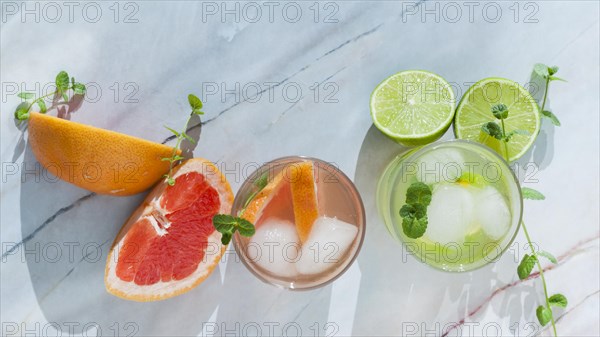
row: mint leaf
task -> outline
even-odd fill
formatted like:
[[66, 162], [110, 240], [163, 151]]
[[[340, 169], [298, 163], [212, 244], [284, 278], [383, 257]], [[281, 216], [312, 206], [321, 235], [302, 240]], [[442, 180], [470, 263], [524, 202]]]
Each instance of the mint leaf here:
[[236, 222], [235, 217], [225, 214], [218, 214], [213, 217], [213, 224], [216, 230], [222, 233], [227, 232], [232, 232], [235, 227]]
[[167, 130], [171, 131], [175, 136], [179, 137], [180, 135], [181, 134], [177, 131], [169, 127], [165, 126], [164, 126]]
[[259, 193], [267, 186], [268, 182], [269, 175], [269, 171], [268, 170], [264, 172], [254, 181], [254, 185], [256, 188], [253, 193], [250, 194], [246, 200], [246, 201], [240, 213], [241, 214], [247, 207], [252, 201], [258, 193]]
[[406, 204], [401, 207], [398, 214], [403, 218], [402, 225], [404, 234], [408, 237], [414, 239], [421, 237], [424, 233], [427, 227], [428, 221], [426, 213], [427, 207], [431, 202], [432, 194], [430, 187], [422, 182], [417, 182], [410, 185], [406, 193]]
[[536, 310], [536, 315], [540, 324], [540, 325], [544, 326], [548, 324], [548, 322], [550, 322], [552, 318], [552, 311], [546, 307], [540, 305]]
[[253, 224], [245, 219], [225, 214], [218, 214], [213, 217], [213, 225], [217, 231], [221, 233], [222, 235], [221, 241], [223, 245], [227, 245], [231, 240], [236, 230], [243, 236], [249, 237], [255, 234], [255, 228]]
[[196, 144], [196, 141], [185, 132], [182, 132], [181, 135], [191, 143], [194, 144]]
[[549, 75], [553, 75], [557, 73], [559, 68], [556, 66], [552, 66], [554, 67], [549, 67], [548, 70]]
[[232, 238], [232, 234], [228, 232], [224, 232], [226, 233], [222, 233], [222, 236], [221, 241], [223, 245], [228, 245]]
[[502, 131], [500, 126], [494, 122], [489, 122], [482, 125], [482, 126], [481, 130], [485, 133], [499, 140], [503, 139]]
[[268, 184], [269, 172], [270, 171], [265, 171], [254, 183], [254, 184], [257, 188], [259, 192], [260, 191]]
[[21, 92], [17, 94], [18, 97], [24, 99], [24, 100], [31, 99], [35, 97], [35, 94], [28, 92]]
[[188, 94], [188, 101], [192, 109], [192, 113], [198, 115], [202, 115], [205, 113], [200, 109], [202, 109], [203, 105], [202, 101], [196, 96], [192, 94]]
[[202, 109], [203, 105], [202, 101], [196, 96], [192, 94], [189, 94], [188, 97], [188, 101], [193, 111], [199, 110]]
[[69, 81], [70, 79], [68, 73], [64, 71], [60, 71], [56, 77], [55, 82], [57, 89], [60, 93], [62, 93], [68, 90], [69, 86]]
[[426, 216], [418, 219], [414, 217], [404, 217], [402, 224], [404, 234], [409, 238], [416, 239], [422, 236], [425, 232], [427, 227], [428, 221]]
[[543, 64], [539, 63], [534, 65], [534, 72], [540, 76], [545, 79], [550, 75], [549, 71], [549, 67]]
[[427, 208], [424, 204], [418, 203], [416, 204], [413, 205], [413, 206], [415, 210], [415, 216], [417, 219], [421, 219], [426, 217], [427, 213]]
[[526, 187], [522, 187], [521, 190], [523, 198], [523, 199], [536, 200], [544, 200], [545, 196], [540, 192], [534, 189]]
[[491, 110], [493, 115], [498, 119], [503, 120], [501, 119], [506, 119], [508, 116], [509, 111], [507, 106], [506, 105], [501, 103], [502, 104], [499, 104], [492, 106]]
[[23, 104], [18, 106], [14, 114], [15, 119], [19, 120], [20, 121], [25, 120], [29, 118], [29, 107], [27, 104]]
[[531, 273], [536, 262], [537, 262], [537, 258], [533, 255], [525, 254], [518, 267], [517, 270], [519, 278], [522, 280], [526, 279]]
[[40, 109], [40, 113], [45, 113], [47, 112], [47, 108], [45, 103], [43, 99], [37, 99], [39, 100], [35, 101], [37, 105], [38, 105]]
[[74, 83], [73, 86], [73, 90], [75, 94], [80, 95], [85, 95], [86, 91], [86, 88], [84, 84], [80, 83]]
[[426, 208], [427, 207], [422, 204], [418, 203], [413, 203], [415, 204], [406, 204], [402, 206], [399, 213], [402, 218], [409, 217], [420, 219], [426, 217]]
[[412, 204], [419, 203], [424, 206], [428, 206], [431, 201], [432, 194], [431, 190], [429, 186], [421, 182], [418, 182], [411, 184], [407, 190], [406, 195], [406, 204]]
[[561, 126], [561, 124], [557, 117], [552, 112], [545, 110], [541, 112], [543, 116], [549, 118], [554, 125], [557, 126]]
[[558, 262], [556, 258], [551, 254], [549, 252], [543, 251], [538, 251], [536, 254], [539, 256], [545, 257], [546, 258], [554, 264], [557, 264]]
[[399, 212], [399, 215], [403, 218], [410, 217], [414, 217], [415, 212], [416, 212], [412, 204], [406, 204], [402, 206]]
[[549, 76], [549, 80], [552, 81], [557, 81], [568, 82], [568, 81], [562, 78], [561, 78], [554, 76]]
[[237, 225], [238, 232], [243, 236], [249, 237], [255, 234], [255, 228], [253, 224], [247, 220], [242, 218], [239, 218]]
[[549, 302], [551, 306], [556, 306], [564, 308], [566, 308], [568, 304], [567, 298], [564, 295], [560, 294], [554, 294], [556, 295], [552, 295], [549, 299]]

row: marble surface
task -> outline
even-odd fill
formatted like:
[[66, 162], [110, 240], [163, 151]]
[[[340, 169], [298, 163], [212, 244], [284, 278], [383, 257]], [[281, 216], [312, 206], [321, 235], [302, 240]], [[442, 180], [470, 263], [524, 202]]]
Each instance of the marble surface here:
[[[1, 309], [2, 335], [106, 335], [110, 336], [283, 335], [375, 336], [380, 335], [455, 335], [526, 336], [550, 334], [536, 324], [535, 309], [544, 296], [539, 278], [519, 282], [515, 269], [526, 243], [521, 232], [510, 250], [495, 264], [464, 274], [440, 273], [416, 261], [389, 237], [375, 209], [375, 182], [386, 162], [405, 149], [381, 135], [372, 125], [368, 103], [371, 90], [387, 76], [402, 69], [428, 69], [454, 83], [459, 97], [473, 81], [498, 75], [527, 84], [534, 62], [560, 65], [560, 75], [570, 82], [552, 85], [548, 106], [561, 118], [562, 127], [554, 127], [545, 120], [535, 147], [519, 161], [521, 181], [547, 195], [545, 202], [526, 202], [525, 219], [536, 243], [561, 258], [557, 266], [546, 265], [549, 291], [564, 293], [569, 299], [568, 309], [557, 311], [560, 336], [599, 336], [599, 117], [599, 4], [595, 1], [483, 2], [363, 2], [357, 1], [272, 3], [165, 1], [67, 3], [1, 2], [1, 150], [2, 166], [1, 203]], [[47, 176], [39, 167], [27, 143], [27, 135], [14, 126], [12, 117], [18, 89], [41, 90], [63, 68], [90, 87], [88, 98], [70, 119], [161, 142], [169, 136], [163, 125], [179, 126], [185, 121], [187, 92], [203, 93], [206, 115], [198, 129], [200, 144], [189, 151], [222, 165], [235, 192], [245, 177], [244, 168], [285, 155], [311, 155], [337, 164], [356, 183], [366, 206], [367, 234], [360, 256], [350, 270], [333, 284], [310, 292], [287, 292], [264, 284], [252, 276], [230, 250], [210, 279], [183, 296], [156, 303], [133, 303], [108, 295], [102, 282], [107, 251], [120, 226], [144, 196], [120, 197], [98, 196]]]

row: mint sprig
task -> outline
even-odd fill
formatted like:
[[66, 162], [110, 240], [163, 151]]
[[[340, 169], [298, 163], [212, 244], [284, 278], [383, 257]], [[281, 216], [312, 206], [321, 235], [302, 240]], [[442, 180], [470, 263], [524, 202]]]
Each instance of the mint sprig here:
[[507, 143], [511, 140], [513, 136], [518, 134], [523, 135], [527, 135], [530, 133], [525, 130], [520, 130], [516, 129], [509, 132], [507, 132], [504, 120], [508, 117], [509, 113], [509, 109], [506, 105], [501, 103], [491, 107], [491, 112], [494, 116], [494, 117], [500, 121], [500, 124], [493, 122], [489, 122], [482, 125], [481, 130], [485, 133], [499, 140], [503, 141], [505, 148], [505, 152], [508, 152], [508, 148]]
[[172, 171], [175, 165], [184, 158], [178, 154], [182, 141], [185, 139], [194, 144], [197, 142], [186, 133], [188, 128], [188, 125], [193, 115], [202, 115], [205, 113], [201, 110], [203, 105], [200, 99], [196, 96], [192, 94], [188, 94], [188, 100], [189, 104], [192, 110], [186, 121], [183, 131], [179, 132], [167, 126], [164, 127], [175, 135], [177, 140], [176, 144], [173, 148], [172, 156], [168, 157], [161, 158], [161, 161], [168, 161], [170, 164], [168, 173], [164, 175], [167, 183], [171, 186], [175, 185], [175, 181], [172, 175]]
[[21, 92], [17, 94], [18, 97], [24, 100], [24, 102], [18, 106], [14, 113], [14, 118], [20, 121], [29, 119], [31, 110], [35, 104], [39, 107], [39, 112], [43, 114], [47, 112], [47, 107], [44, 99], [51, 96], [57, 96], [63, 99], [63, 103], [69, 102], [70, 98], [68, 94], [69, 90], [73, 91], [73, 96], [77, 95], [84, 96], [86, 92], [86, 88], [84, 84], [75, 81], [75, 77], [70, 77], [66, 71], [60, 71], [55, 78], [55, 82], [56, 90], [48, 94], [36, 98], [34, 93], [28, 92]]
[[242, 210], [246, 209], [246, 208], [252, 201], [267, 185], [269, 181], [269, 170], [263, 172], [254, 182], [255, 191], [254, 192], [250, 194], [245, 203]]
[[[517, 272], [520, 279], [523, 280], [530, 276], [535, 266], [537, 266], [540, 277], [542, 281], [546, 304], [537, 306], [536, 315], [540, 324], [544, 326], [551, 322], [554, 331], [554, 335], [557, 336], [556, 328], [552, 310], [552, 306], [566, 307], [568, 303], [567, 298], [561, 294], [556, 294], [549, 297], [543, 269], [540, 262], [539, 257], [544, 257], [554, 264], [558, 264], [558, 260], [551, 253], [544, 251], [536, 251], [530, 237], [524, 222], [522, 222], [522, 227], [532, 254], [525, 254], [517, 268]], [[530, 188], [522, 188], [522, 194], [524, 199], [535, 200], [544, 200], [545, 196], [540, 192]]]
[[551, 309], [551, 306], [559, 307], [564, 308], [569, 304], [565, 296], [559, 293], [551, 296], [548, 300], [547, 306], [538, 306], [536, 310], [536, 315], [541, 325], [544, 326], [550, 322], [554, 324], [553, 313]]
[[420, 238], [425, 233], [428, 224], [427, 211], [427, 206], [431, 203], [432, 193], [430, 187], [422, 182], [415, 182], [408, 187], [406, 194], [406, 204], [401, 207], [399, 214], [402, 219], [402, 226], [404, 234], [408, 237], [414, 239]]
[[221, 241], [223, 245], [227, 245], [231, 240], [235, 232], [238, 231], [242, 236], [251, 237], [255, 232], [255, 228], [253, 224], [249, 221], [240, 217], [235, 217], [231, 215], [223, 214], [218, 214], [213, 217], [213, 225], [217, 231], [221, 233], [222, 235]]
[[547, 99], [550, 82], [557, 81], [567, 81], [554, 75], [558, 72], [559, 67], [555, 66], [550, 67], [544, 64], [539, 63], [534, 66], [534, 72], [538, 75], [545, 80], [545, 85], [544, 94], [542, 99], [541, 110], [542, 115], [547, 118], [556, 126], [562, 126], [557, 116], [552, 112], [548, 110], [545, 110], [546, 101]]
[[[550, 253], [542, 250], [536, 251], [528, 232], [524, 222], [520, 222], [531, 250], [531, 254], [525, 254], [517, 268], [517, 272], [519, 279], [524, 280], [530, 276], [535, 266], [537, 266], [540, 277], [542, 281], [546, 304], [537, 306], [536, 315], [540, 324], [544, 326], [551, 322], [554, 331], [554, 335], [557, 336], [556, 328], [552, 310], [552, 306], [566, 307], [568, 302], [565, 296], [561, 294], [556, 294], [549, 297], [543, 269], [540, 262], [540, 257], [544, 257], [554, 264], [558, 264], [558, 260]], [[540, 192], [531, 188], [524, 187], [521, 188], [523, 199], [536, 200], [544, 200], [545, 196]]]
[[493, 122], [489, 122], [482, 125], [481, 130], [485, 133], [503, 142], [505, 150], [506, 157], [508, 162], [508, 142], [510, 142], [513, 136], [519, 134], [528, 136], [529, 132], [525, 130], [518, 130], [518, 129], [507, 132], [504, 120], [508, 118], [509, 112], [508, 107], [504, 104], [500, 103], [491, 107], [491, 112], [494, 116], [494, 117], [500, 121], [500, 124]]
[[[545, 304], [537, 306], [536, 315], [540, 324], [544, 326], [551, 322], [554, 334], [557, 337], [556, 326], [551, 306], [566, 307], [568, 302], [565, 296], [561, 294], [549, 295], [543, 269], [540, 261], [540, 257], [546, 258], [552, 263], [556, 264], [558, 261], [553, 255], [545, 251], [537, 250], [533, 244], [524, 221], [521, 221], [521, 226], [526, 237], [531, 253], [524, 255], [517, 268], [517, 272], [519, 279], [523, 280], [529, 277], [536, 266], [544, 289]], [[509, 117], [509, 110], [507, 106], [503, 104], [498, 104], [491, 107], [491, 112], [498, 121], [489, 122], [482, 125], [481, 131], [503, 142], [505, 148], [504, 155], [507, 162], [509, 161], [508, 148], [507, 142], [510, 142], [513, 136], [519, 134], [528, 134], [528, 132], [523, 130], [514, 130], [507, 132], [504, 120]], [[550, 67], [540, 63], [534, 66], [534, 72], [546, 81], [545, 89], [540, 108], [542, 115], [550, 119], [554, 125], [560, 126], [560, 122], [556, 116], [551, 112], [545, 109], [548, 93], [549, 84], [553, 81], [566, 81], [554, 75], [559, 71], [557, 66]], [[536, 200], [544, 200], [545, 196], [541, 193], [531, 188], [523, 187], [521, 189], [523, 199]]]
[[[543, 269], [539, 258], [544, 257], [554, 264], [558, 264], [558, 259], [548, 252], [540, 250], [536, 251], [524, 222], [521, 222], [522, 227], [532, 254], [525, 254], [517, 268], [517, 273], [520, 279], [523, 280], [530, 276], [536, 265], [543, 285], [545, 300], [545, 305], [539, 305], [536, 310], [536, 316], [540, 324], [544, 326], [550, 323], [552, 324], [554, 335], [557, 336], [556, 326], [551, 306], [566, 307], [568, 303], [567, 298], [561, 294], [556, 294], [548, 297], [548, 291]], [[544, 200], [545, 196], [540, 192], [532, 188], [522, 187], [521, 190], [523, 199], [536, 200]]]

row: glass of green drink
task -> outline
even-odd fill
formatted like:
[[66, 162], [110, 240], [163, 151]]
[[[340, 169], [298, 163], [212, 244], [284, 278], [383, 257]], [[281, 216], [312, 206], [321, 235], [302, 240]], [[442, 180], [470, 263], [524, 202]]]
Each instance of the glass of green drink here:
[[[386, 168], [378, 183], [377, 204], [380, 213], [391, 235], [402, 243], [409, 252], [423, 262], [438, 269], [454, 272], [470, 271], [496, 261], [512, 243], [518, 231], [522, 215], [522, 201], [520, 187], [516, 177], [506, 162], [496, 153], [484, 146], [473, 142], [460, 140], [451, 140], [427, 145], [397, 156]], [[426, 228], [422, 236], [415, 238], [403, 229], [403, 218], [399, 211], [407, 202], [407, 194], [410, 187], [426, 184], [431, 192], [431, 198], [426, 208], [425, 224]]]

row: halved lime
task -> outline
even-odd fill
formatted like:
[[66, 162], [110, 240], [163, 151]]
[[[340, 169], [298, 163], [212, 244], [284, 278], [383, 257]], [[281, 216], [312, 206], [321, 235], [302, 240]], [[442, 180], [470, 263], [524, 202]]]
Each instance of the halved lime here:
[[450, 84], [438, 75], [425, 71], [411, 70], [397, 73], [389, 77], [377, 86], [371, 95], [370, 104], [371, 115], [376, 127], [385, 134], [396, 141], [407, 146], [423, 145], [437, 140], [444, 134], [451, 124], [455, 108], [455, 97]]
[[[537, 103], [527, 90], [517, 83], [508, 79], [498, 78], [486, 78], [472, 85], [461, 99], [457, 108], [454, 123], [454, 131], [457, 138], [475, 141], [486, 145], [493, 149], [510, 162], [519, 159], [532, 145], [539, 132], [541, 123], [539, 107]], [[508, 116], [504, 121], [507, 133], [516, 130], [526, 130], [527, 134], [515, 134], [508, 143], [499, 140], [482, 131], [482, 125], [491, 121], [501, 125], [499, 120], [494, 117], [491, 110], [492, 106], [503, 103], [508, 107]]]

